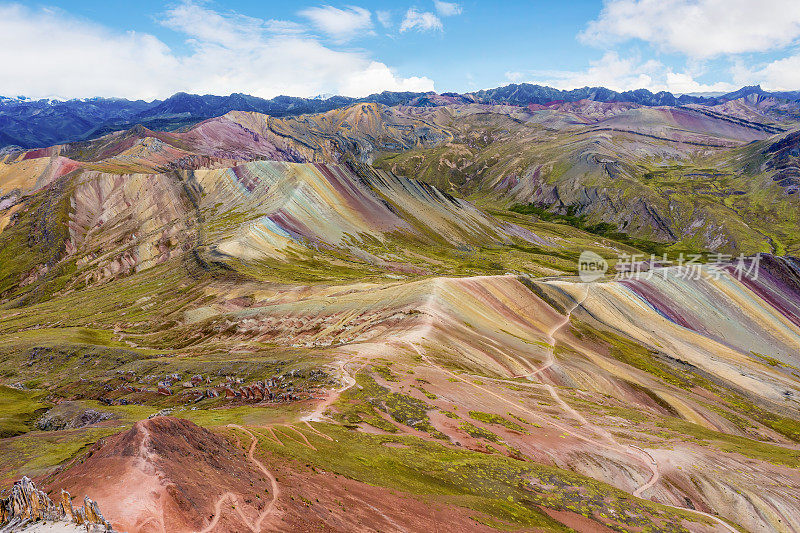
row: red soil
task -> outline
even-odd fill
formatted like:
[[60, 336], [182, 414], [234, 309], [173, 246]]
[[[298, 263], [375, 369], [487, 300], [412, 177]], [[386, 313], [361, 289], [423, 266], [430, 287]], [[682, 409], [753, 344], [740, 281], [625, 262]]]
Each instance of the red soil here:
[[270, 481], [243, 451], [217, 435], [188, 421], [169, 417], [160, 417], [137, 423], [132, 429], [101, 441], [79, 463], [56, 475], [48, 488], [56, 491], [63, 488], [79, 499], [86, 495], [97, 501], [104, 514], [116, 529], [129, 532], [200, 531], [214, 519], [216, 503], [222, 494], [230, 493], [239, 504], [233, 512], [221, 513], [214, 531], [243, 531], [243, 525], [257, 520], [259, 515], [271, 502]]
[[258, 454], [253, 439], [269, 438], [237, 426], [227, 428], [234, 440], [228, 440], [188, 421], [170, 417], [159, 417], [137, 423], [132, 429], [100, 441], [77, 463], [56, 475], [47, 487], [53, 493], [66, 488], [78, 501], [85, 495], [97, 501], [106, 518], [118, 530], [130, 533], [151, 532], [336, 531], [415, 531], [429, 533], [451, 531], [490, 532], [495, 530], [483, 524], [489, 517], [479, 512], [438, 501], [435, 497], [419, 497], [369, 485], [331, 473], [323, 472], [280, 458]]

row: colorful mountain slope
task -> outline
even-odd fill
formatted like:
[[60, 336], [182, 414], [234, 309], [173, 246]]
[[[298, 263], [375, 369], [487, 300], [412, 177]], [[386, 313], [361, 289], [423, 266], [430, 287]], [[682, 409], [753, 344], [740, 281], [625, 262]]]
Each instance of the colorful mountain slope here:
[[[660, 265], [636, 278], [582, 282], [573, 276], [581, 251], [591, 250], [610, 260], [646, 249], [793, 250], [797, 242], [795, 198], [779, 178], [795, 164], [794, 132], [771, 135], [772, 118], [714, 116], [695, 110], [583, 101], [526, 107], [490, 105], [446, 96], [417, 107], [361, 104], [316, 115], [280, 119], [251, 112], [232, 112], [182, 131], [161, 132], [138, 128], [85, 142], [7, 154], [0, 166], [0, 395], [0, 412], [13, 414], [12, 437], [0, 439], [0, 484], [28, 474], [49, 489], [64, 487], [97, 499], [110, 521], [136, 531], [325, 528], [347, 531], [364, 522], [379, 530], [429, 531], [446, 518], [460, 530], [697, 531], [794, 531], [799, 520], [800, 266], [794, 256], [762, 255], [758, 278], [738, 278], [735, 258], [719, 269], [705, 255], [693, 275]], [[659, 244], [596, 225], [602, 219]], [[71, 417], [64, 426], [53, 423], [68, 408]]]
[[[218, 168], [226, 160], [205, 158], [206, 168], [164, 171], [164, 152], [183, 157], [175, 148], [137, 151], [137, 162], [126, 158], [135, 147], [150, 148], [164, 142], [149, 136], [131, 147], [107, 150], [113, 139], [98, 140], [92, 151], [108, 155], [108, 159], [80, 161], [57, 155], [9, 159], [4, 167], [8, 173], [2, 187], [14, 188], [4, 197], [0, 238], [5, 243], [3, 292], [28, 293], [43, 284], [61, 290], [130, 274], [175, 258], [188, 257], [202, 269], [227, 268], [258, 278], [290, 275], [297, 264], [307, 276], [323, 275], [330, 264], [353, 276], [376, 275], [394, 271], [409, 274], [462, 270], [466, 264], [492, 264], [494, 269], [540, 272], [543, 264], [554, 264], [542, 255], [544, 249], [560, 249], [565, 236], [543, 227], [541, 238], [533, 226], [516, 222], [514, 217], [497, 218], [426, 183], [397, 176], [354, 161], [345, 164], [268, 161], [259, 160]], [[65, 233], [68, 237], [47, 240], [41, 260], [26, 251], [27, 234], [48, 223], [54, 236]], [[612, 255], [619, 245], [586, 241], [586, 245]], [[592, 236], [575, 232], [566, 239], [586, 239]], [[140, 170], [160, 169], [154, 172], [129, 173], [132, 165]], [[61, 150], [76, 151], [74, 145], [53, 149], [53, 155]]]
[[[778, 149], [792, 133], [742, 146], [750, 141], [768, 138], [774, 130], [768, 121], [759, 122], [688, 108], [639, 107], [586, 101], [529, 109], [471, 104], [427, 108], [409, 107], [389, 108], [375, 104], [360, 104], [318, 115], [279, 119], [251, 112], [235, 112], [203, 122], [184, 132], [154, 132], [141, 127], [95, 140], [6, 156], [0, 171], [18, 176], [3, 189], [3, 196], [47, 183], [57, 176], [77, 168], [113, 173], [161, 173], [184, 169], [225, 168], [255, 159], [339, 163], [351, 159], [374, 163], [397, 174], [416, 177], [458, 196], [473, 196], [500, 208], [516, 202], [581, 216], [590, 224], [604, 222], [637, 237], [659, 241], [678, 249], [705, 249], [733, 252], [796, 250], [796, 189], [789, 148]], [[759, 161], [770, 160], [765, 168]]]
[[[407, 385], [422, 387], [421, 398], [438, 410], [457, 414], [491, 412], [532, 421], [546, 429], [501, 431], [493, 424], [486, 438], [498, 433], [500, 441], [544, 461], [553, 460], [632, 492], [647, 482], [651, 455], [659, 466], [655, 491], [658, 500], [685, 507], [684, 495], [700, 508], [713, 508], [723, 516], [750, 529], [779, 530], [798, 518], [792, 502], [799, 488], [787, 464], [798, 464], [789, 458], [797, 452], [800, 334], [795, 315], [759, 296], [729, 272], [720, 272], [718, 280], [704, 278], [713, 272], [702, 269], [703, 280], [682, 280], [669, 268], [646, 280], [587, 284], [564, 280], [530, 281], [512, 276], [437, 279], [388, 285], [350, 286], [347, 291], [326, 288], [289, 301], [280, 293], [243, 310], [217, 314], [211, 323], [240, 325], [230, 341], [254, 340], [306, 346], [340, 346], [355, 369], [358, 361], [389, 361], [391, 370], [381, 370], [381, 385], [400, 394]], [[463, 435], [463, 424], [431, 411], [431, 427], [463, 445], [476, 446]], [[764, 265], [761, 289], [777, 276], [798, 276], [796, 263], [769, 258]], [[628, 443], [649, 442], [644, 462]], [[386, 429], [362, 410], [353, 420]], [[777, 453], [756, 469], [744, 466], [756, 457], [764, 458]], [[787, 492], [770, 488], [777, 478], [787, 483]], [[571, 328], [562, 316], [573, 307]], [[552, 430], [566, 439], [552, 444]], [[770, 442], [767, 447], [749, 443]]]

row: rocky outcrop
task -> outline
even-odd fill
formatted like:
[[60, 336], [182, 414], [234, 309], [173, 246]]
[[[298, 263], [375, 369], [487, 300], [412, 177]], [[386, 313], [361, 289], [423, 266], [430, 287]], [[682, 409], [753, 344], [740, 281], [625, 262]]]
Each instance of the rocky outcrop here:
[[43, 431], [54, 431], [66, 429], [75, 429], [94, 425], [106, 420], [114, 418], [112, 413], [105, 412], [83, 407], [79, 402], [63, 402], [47, 411], [41, 418], [36, 421], [36, 428]]
[[66, 523], [85, 526], [87, 532], [96, 533], [113, 531], [112, 527], [103, 516], [96, 503], [88, 497], [84, 498], [84, 506], [77, 508], [73, 507], [71, 494], [62, 489], [58, 503], [54, 503], [47, 494], [36, 488], [35, 484], [28, 477], [23, 477], [19, 482], [15, 483], [6, 497], [0, 499], [0, 533], [6, 533], [22, 531], [32, 523], [41, 521]]
[[787, 194], [794, 194], [800, 192], [800, 131], [794, 131], [784, 136], [766, 148], [763, 153], [768, 159], [765, 165], [766, 170], [771, 173], [771, 179], [785, 189]]

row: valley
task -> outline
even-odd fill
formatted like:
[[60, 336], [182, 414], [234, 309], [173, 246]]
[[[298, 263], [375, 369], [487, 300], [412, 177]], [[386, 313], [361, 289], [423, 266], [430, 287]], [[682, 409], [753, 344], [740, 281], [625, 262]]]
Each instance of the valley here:
[[[792, 100], [748, 95], [723, 102], [674, 102], [671, 106], [585, 99], [522, 104], [438, 94], [398, 103], [359, 102], [313, 114], [280, 117], [237, 109], [170, 131], [139, 126], [72, 143], [4, 152], [0, 167], [0, 487], [9, 488], [24, 475], [57, 502], [61, 490], [92, 500], [117, 531], [584, 531], [797, 531], [800, 523], [800, 246], [796, 171], [798, 118]], [[610, 269], [593, 282], [578, 276], [582, 251], [606, 260]], [[652, 262], [640, 276], [618, 276], [625, 256]], [[692, 273], [674, 260], [681, 254], [698, 256]], [[738, 272], [744, 258], [758, 262], [758, 276]]]

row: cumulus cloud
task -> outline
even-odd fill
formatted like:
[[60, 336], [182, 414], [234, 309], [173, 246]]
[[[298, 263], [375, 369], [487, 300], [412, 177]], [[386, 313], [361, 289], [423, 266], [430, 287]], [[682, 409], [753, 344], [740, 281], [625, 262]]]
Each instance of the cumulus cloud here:
[[800, 55], [790, 55], [790, 56], [773, 61], [763, 65], [748, 66], [740, 61], [736, 62], [732, 70], [734, 79], [738, 84], [743, 85], [761, 84], [764, 89], [779, 91], [785, 90], [790, 91], [800, 89]]
[[351, 6], [344, 9], [340, 9], [329, 5], [305, 9], [298, 13], [310, 20], [315, 27], [340, 42], [345, 42], [359, 36], [367, 34], [373, 34], [372, 29], [373, 25], [370, 11], [361, 7]]
[[420, 77], [401, 78], [391, 67], [374, 60], [364, 51], [342, 51], [326, 46], [299, 26], [288, 21], [268, 21], [231, 13], [221, 13], [195, 2], [185, 2], [169, 9], [162, 17], [162, 24], [178, 33], [188, 45], [188, 52], [178, 53], [153, 35], [135, 32], [116, 32], [100, 25], [77, 18], [62, 10], [29, 8], [18, 4], [0, 5], [0, 62], [13, 67], [13, 75], [0, 76], [0, 94], [39, 97], [65, 97], [112, 96], [149, 99], [166, 97], [178, 91], [219, 94], [242, 92], [268, 98], [283, 94], [306, 96], [328, 93], [362, 96], [382, 90], [434, 90], [432, 79]]
[[439, 0], [434, 1], [435, 8], [438, 14], [444, 17], [453, 16], [461, 14], [462, 10], [460, 4], [451, 2], [447, 2]]
[[722, 81], [716, 82], [710, 84], [698, 82], [692, 74], [688, 72], [677, 72], [667, 69], [664, 73], [663, 82], [654, 86], [654, 90], [666, 90], [676, 94], [687, 93], [731, 92], [739, 88], [731, 83]]
[[658, 70], [661, 65], [654, 61], [641, 63], [631, 58], [622, 58], [615, 52], [609, 51], [599, 60], [591, 62], [588, 68], [582, 71], [536, 71], [532, 73], [537, 79], [538, 83], [561, 89], [571, 89], [588, 86], [601, 86], [620, 91], [636, 88], [647, 88], [653, 86], [653, 76]]
[[415, 30], [420, 32], [442, 30], [443, 26], [439, 17], [435, 14], [431, 12], [421, 12], [413, 7], [408, 9], [398, 31], [402, 33], [408, 31]]
[[[589, 86], [601, 86], [618, 91], [633, 90], [643, 88], [656, 92], [664, 90], [677, 93], [728, 91], [736, 88], [725, 81], [706, 85], [695, 80], [695, 76], [689, 72], [676, 72], [654, 59], [643, 61], [634, 57], [621, 57], [616, 51], [608, 51], [598, 60], [591, 62], [587, 69], [580, 71], [535, 71], [528, 73], [527, 78], [529, 82], [567, 90]], [[508, 72], [505, 77], [516, 82], [522, 81], [526, 76], [518, 72]]]
[[58, 95], [68, 97], [100, 95], [114, 95], [140, 97], [155, 97], [159, 92], [141, 85], [154, 85], [151, 79], [170, 77], [172, 72], [180, 68], [180, 62], [164, 43], [151, 35], [133, 32], [115, 33], [100, 26], [73, 18], [63, 11], [52, 9], [33, 11], [21, 5], [0, 5], [0, 60], [7, 65], [13, 65], [14, 75], [0, 76], [0, 94], [39, 97]]
[[695, 58], [708, 58], [721, 55], [765, 51], [785, 47], [800, 37], [800, 3], [796, 0], [761, 0], [757, 2], [750, 0], [607, 0], [597, 20], [591, 21], [579, 37], [583, 42], [600, 45], [607, 45], [636, 38], [657, 45], [666, 51], [682, 53]]
[[342, 94], [370, 94], [380, 92], [385, 90], [398, 91], [428, 92], [433, 90], [432, 82], [428, 79], [423, 77], [413, 77], [398, 79], [391, 70], [382, 63], [373, 61], [367, 68], [354, 72], [344, 79], [341, 85]]

